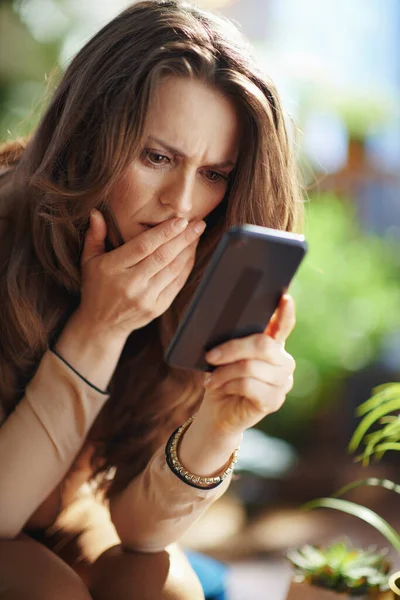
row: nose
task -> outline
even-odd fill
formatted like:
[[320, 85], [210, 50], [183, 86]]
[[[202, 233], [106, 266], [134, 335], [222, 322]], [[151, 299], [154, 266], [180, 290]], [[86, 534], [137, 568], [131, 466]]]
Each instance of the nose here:
[[165, 185], [160, 195], [161, 204], [168, 205], [173, 208], [176, 215], [181, 217], [190, 216], [193, 207], [195, 182], [194, 177], [187, 173], [175, 172], [171, 177], [167, 185]]

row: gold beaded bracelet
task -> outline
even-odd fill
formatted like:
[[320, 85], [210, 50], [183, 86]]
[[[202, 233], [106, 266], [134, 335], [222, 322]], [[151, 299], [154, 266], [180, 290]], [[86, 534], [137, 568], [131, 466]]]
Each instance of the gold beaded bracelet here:
[[182, 436], [194, 420], [194, 416], [191, 416], [186, 422], [175, 430], [170, 437], [166, 445], [166, 462], [174, 474], [187, 484], [198, 489], [212, 489], [220, 485], [229, 474], [233, 471], [237, 461], [237, 456], [240, 446], [235, 450], [222, 470], [221, 474], [213, 477], [201, 477], [193, 474], [186, 470], [180, 462], [178, 456], [178, 451]]

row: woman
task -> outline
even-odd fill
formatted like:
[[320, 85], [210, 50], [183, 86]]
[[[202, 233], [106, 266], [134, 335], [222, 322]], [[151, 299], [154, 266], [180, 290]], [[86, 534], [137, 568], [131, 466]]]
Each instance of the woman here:
[[[286, 230], [294, 230], [301, 216], [301, 201], [279, 100], [272, 84], [259, 72], [237, 30], [225, 20], [173, 0], [138, 2], [102, 29], [73, 59], [34, 135], [25, 143], [10, 144], [2, 150], [0, 280], [1, 312], [0, 395], [3, 422], [0, 432], [0, 596], [6, 598], [108, 599], [149, 598], [203, 598], [199, 583], [174, 542], [228, 487], [235, 454], [244, 430], [280, 408], [293, 382], [294, 361], [283, 348], [294, 322], [293, 300], [285, 295], [266, 333], [226, 343], [206, 357], [216, 368], [211, 379], [167, 367], [162, 355], [223, 231], [232, 224], [248, 222]], [[174, 455], [192, 477], [183, 482], [172, 459]], [[186, 426], [171, 437], [165, 457], [167, 439], [183, 422]]]

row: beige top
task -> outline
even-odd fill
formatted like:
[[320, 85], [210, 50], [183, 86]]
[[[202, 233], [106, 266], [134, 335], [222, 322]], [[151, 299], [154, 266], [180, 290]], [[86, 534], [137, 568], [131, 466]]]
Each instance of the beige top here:
[[[71, 479], [71, 474], [76, 475], [77, 465], [86, 463], [79, 459], [87, 454], [86, 437], [97, 415], [108, 397], [92, 389], [49, 350], [44, 356], [35, 375], [26, 388], [24, 397], [0, 428], [0, 538], [12, 538], [18, 535], [38, 508], [53, 495], [58, 485]], [[172, 473], [166, 463], [163, 445], [156, 452], [142, 473], [133, 479], [123, 492], [112, 501], [110, 508], [111, 517], [123, 544], [135, 550], [152, 552], [159, 551], [179, 539], [190, 525], [228, 488], [230, 478], [213, 490], [199, 490], [184, 483]], [[79, 477], [74, 479], [81, 484], [89, 478], [90, 470], [82, 466]], [[62, 507], [56, 503], [56, 515]]]

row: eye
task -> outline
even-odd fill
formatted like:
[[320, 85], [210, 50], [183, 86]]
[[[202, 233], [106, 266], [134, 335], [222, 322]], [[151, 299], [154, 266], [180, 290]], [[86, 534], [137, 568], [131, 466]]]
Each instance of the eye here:
[[145, 149], [143, 155], [144, 153], [144, 158], [153, 165], [156, 166], [162, 166], [168, 164], [170, 161], [169, 157], [166, 156], [154, 150], [150, 149]]
[[228, 181], [229, 177], [228, 175], [214, 171], [210, 170], [206, 170], [208, 171], [205, 171], [205, 176], [206, 180], [210, 183], [217, 183], [221, 181]]

